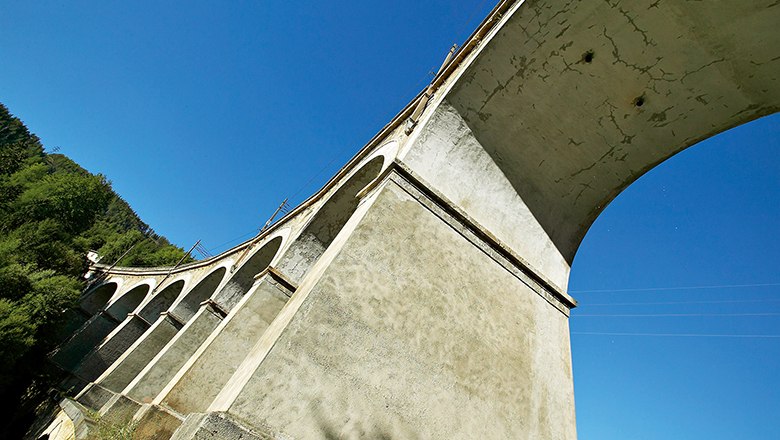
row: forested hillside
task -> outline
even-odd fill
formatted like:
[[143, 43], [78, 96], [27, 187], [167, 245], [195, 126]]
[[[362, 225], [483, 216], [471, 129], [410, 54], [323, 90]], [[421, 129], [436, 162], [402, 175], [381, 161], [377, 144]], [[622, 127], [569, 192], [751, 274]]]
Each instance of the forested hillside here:
[[133, 250], [118, 263], [125, 266], [149, 266], [172, 265], [184, 256], [184, 251], [154, 233], [113, 190], [104, 176], [91, 174], [64, 155], [46, 153], [39, 139], [30, 133], [20, 120], [12, 116], [6, 107], [0, 104], [0, 393], [6, 406], [20, 410], [17, 415], [27, 413], [57, 377], [47, 365], [46, 356], [67, 334], [68, 309], [74, 307], [85, 284], [82, 276], [87, 269], [86, 251], [95, 250], [102, 256], [101, 262], [111, 264], [135, 243]]

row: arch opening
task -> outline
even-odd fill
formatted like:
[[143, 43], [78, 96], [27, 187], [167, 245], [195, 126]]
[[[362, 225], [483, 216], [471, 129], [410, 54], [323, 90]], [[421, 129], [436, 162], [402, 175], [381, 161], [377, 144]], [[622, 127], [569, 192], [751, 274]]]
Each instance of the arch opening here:
[[381, 173], [384, 163], [384, 156], [378, 155], [365, 164], [342, 185], [325, 203], [291, 246], [284, 261], [280, 265], [288, 276], [295, 280], [300, 281], [309, 269], [325, 251], [357, 209], [360, 199], [356, 196]]
[[157, 319], [158, 315], [169, 308], [181, 292], [184, 286], [184, 280], [180, 280], [171, 284], [153, 297], [150, 302], [143, 307], [139, 313], [140, 316], [148, 322], [152, 322]]
[[172, 311], [175, 316], [187, 322], [196, 313], [201, 303], [211, 297], [215, 292], [224, 277], [227, 270], [225, 267], [220, 267], [210, 273], [199, 282], [194, 288], [189, 291], [179, 304], [174, 307]]
[[96, 313], [105, 307], [118, 288], [117, 282], [109, 282], [101, 285], [85, 294], [80, 304], [81, 309], [85, 311], [91, 315]]
[[276, 237], [264, 245], [249, 258], [233, 275], [230, 279], [215, 297], [215, 300], [227, 310], [231, 309], [250, 288], [254, 282], [254, 277], [261, 272], [266, 269], [276, 255], [282, 243], [282, 237]]
[[107, 308], [106, 311], [109, 315], [117, 319], [122, 320], [140, 304], [148, 293], [150, 289], [150, 284], [143, 284], [134, 288], [123, 295]]
[[[669, 160], [628, 186], [600, 216], [586, 235], [574, 261], [570, 289], [580, 303], [570, 319], [575, 376], [575, 397], [584, 397], [586, 412], [608, 401], [635, 399], [629, 388], [611, 394], [600, 387], [615, 369], [632, 370], [632, 376], [646, 380], [648, 371], [659, 383], [705, 373], [714, 378], [735, 378], [732, 368], [756, 372], [740, 383], [740, 390], [776, 389], [780, 383], [769, 366], [765, 351], [751, 348], [754, 338], [734, 337], [741, 342], [724, 345], [700, 334], [777, 334], [780, 329], [774, 319], [726, 318], [717, 314], [763, 313], [770, 307], [775, 286], [761, 284], [777, 279], [776, 261], [780, 255], [780, 241], [775, 231], [780, 209], [776, 203], [765, 203], [780, 196], [778, 152], [780, 148], [780, 113], [723, 132]], [[678, 392], [697, 397], [692, 401], [667, 403], [662, 397], [666, 389], [649, 390], [646, 400], [659, 403], [648, 410], [669, 416], [703, 405], [720, 396], [719, 390], [696, 389], [698, 384], [715, 383], [713, 378], [692, 383], [682, 383]], [[761, 422], [756, 416], [769, 402], [754, 399], [744, 406], [739, 402], [719, 408], [726, 425], [743, 426]], [[717, 348], [706, 362], [690, 356], [690, 347], [711, 343]], [[655, 353], [661, 353], [678, 367], [673, 373], [663, 368], [641, 367], [653, 364]], [[697, 313], [703, 316], [670, 318], [668, 325], [638, 315]], [[711, 428], [712, 414], [702, 418], [691, 418], [692, 431]], [[615, 429], [624, 429], [637, 419], [628, 409], [618, 416], [624, 423]], [[582, 431], [597, 432], [596, 425], [583, 418]], [[610, 360], [602, 359], [603, 344], [609, 345]], [[605, 315], [596, 319], [586, 316], [593, 313]], [[650, 351], [642, 349], [645, 343], [653, 346]], [[738, 368], [730, 361], [739, 358]], [[775, 395], [769, 404], [780, 402]]]

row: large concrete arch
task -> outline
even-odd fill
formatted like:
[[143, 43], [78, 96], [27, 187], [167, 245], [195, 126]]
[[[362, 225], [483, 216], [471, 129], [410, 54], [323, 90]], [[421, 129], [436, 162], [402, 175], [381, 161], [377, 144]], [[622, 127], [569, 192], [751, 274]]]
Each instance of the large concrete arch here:
[[[209, 274], [177, 303], [190, 318], [181, 329], [159, 326], [172, 338], [121, 393], [154, 409], [146, 429], [164, 418], [174, 430], [187, 415], [184, 431], [193, 437], [207, 423], [209, 433], [240, 430], [231, 418], [297, 438], [313, 438], [330, 431], [345, 437], [366, 434], [451, 438], [576, 438], [568, 315], [576, 302], [566, 294], [570, 265], [584, 234], [606, 205], [644, 172], [700, 140], [780, 109], [779, 1], [731, 2], [503, 0], [429, 86], [318, 192], [264, 233], [199, 267]], [[112, 269], [127, 274], [127, 285], [161, 282], [164, 271]], [[125, 313], [137, 293], [109, 303], [109, 312]], [[125, 318], [101, 312], [104, 321]], [[295, 232], [282, 239], [281, 227]], [[129, 314], [124, 326], [138, 322]], [[116, 390], [130, 380], [124, 375]]]
[[[445, 192], [453, 200], [467, 206], [490, 190], [490, 203], [470, 207], [470, 214], [507, 243], [525, 253], [534, 268], [550, 277], [559, 287], [565, 288], [569, 266], [587, 229], [603, 209], [624, 188], [654, 166], [703, 139], [780, 109], [780, 58], [776, 57], [780, 37], [773, 27], [780, 17], [780, 8], [775, 1], [735, 2], [574, 2], [538, 1], [530, 2], [508, 2], [500, 22], [441, 91], [437, 105], [429, 111], [428, 127], [419, 131], [422, 140], [408, 157], [411, 165]], [[446, 127], [465, 136], [456, 142], [496, 168], [496, 175], [469, 192], [451, 187], [446, 179], [425, 167], [432, 144], [456, 143], [442, 132]], [[492, 218], [524, 215], [525, 221], [517, 225], [501, 224]], [[537, 244], [521, 243], [529, 235], [538, 237]], [[442, 144], [435, 149], [458, 155]]]

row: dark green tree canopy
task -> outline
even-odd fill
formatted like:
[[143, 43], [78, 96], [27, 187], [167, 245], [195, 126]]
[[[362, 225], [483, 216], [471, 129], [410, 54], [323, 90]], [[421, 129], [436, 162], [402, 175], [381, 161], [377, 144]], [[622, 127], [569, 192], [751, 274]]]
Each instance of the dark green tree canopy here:
[[128, 249], [135, 246], [118, 264], [128, 266], [172, 266], [184, 256], [184, 251], [154, 233], [112, 189], [109, 181], [103, 175], [93, 175], [65, 156], [46, 153], [38, 137], [32, 133], [0, 103], [0, 360], [0, 392], [9, 402], [18, 401], [22, 411], [34, 404], [48, 388], [50, 378], [46, 369], [46, 354], [60, 342], [69, 319], [78, 314], [72, 311], [85, 285], [82, 276], [87, 270], [86, 251], [96, 250], [104, 262], [112, 263]]

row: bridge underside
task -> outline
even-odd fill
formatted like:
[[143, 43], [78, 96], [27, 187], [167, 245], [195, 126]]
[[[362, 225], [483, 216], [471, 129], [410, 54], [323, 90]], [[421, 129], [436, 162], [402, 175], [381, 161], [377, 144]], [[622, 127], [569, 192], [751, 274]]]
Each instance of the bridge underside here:
[[445, 99], [461, 116], [482, 146], [502, 171], [569, 264], [590, 225], [611, 200], [638, 177], [677, 152], [718, 133], [780, 109], [780, 3], [774, 0], [704, 2], [663, 0], [550, 1], [528, 0], [519, 5], [449, 91]]

